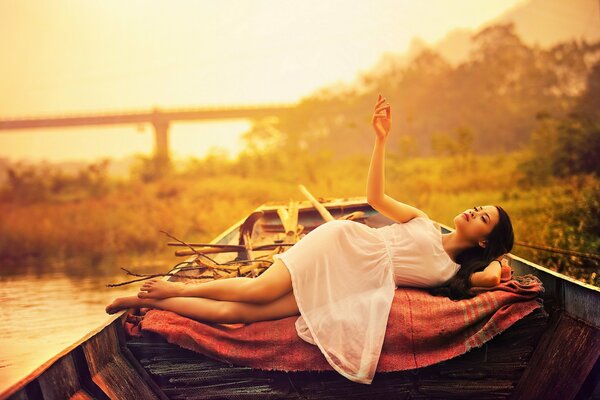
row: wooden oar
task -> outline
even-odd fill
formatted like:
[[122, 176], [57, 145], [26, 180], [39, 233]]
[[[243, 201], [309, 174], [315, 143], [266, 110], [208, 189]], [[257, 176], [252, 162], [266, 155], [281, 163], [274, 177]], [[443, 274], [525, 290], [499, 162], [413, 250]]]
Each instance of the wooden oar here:
[[298, 185], [300, 190], [307, 198], [312, 204], [319, 213], [326, 221], [330, 221], [335, 219], [327, 209], [320, 203], [318, 201], [308, 190], [303, 184]]

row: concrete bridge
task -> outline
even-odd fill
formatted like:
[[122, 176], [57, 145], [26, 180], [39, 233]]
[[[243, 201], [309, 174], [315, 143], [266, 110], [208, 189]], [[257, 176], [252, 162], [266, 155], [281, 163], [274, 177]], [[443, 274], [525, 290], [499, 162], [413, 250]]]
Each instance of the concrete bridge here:
[[253, 119], [271, 116], [276, 116], [288, 110], [295, 108], [298, 104], [264, 104], [245, 106], [193, 107], [165, 109], [155, 107], [149, 110], [128, 111], [104, 113], [67, 114], [41, 117], [30, 117], [15, 119], [0, 119], [0, 134], [23, 129], [66, 127], [80, 126], [119, 125], [148, 123], [152, 125], [154, 129], [155, 144], [154, 149], [154, 159], [160, 167], [170, 164], [169, 142], [168, 135], [171, 124], [178, 121], [195, 121], [233, 119]]

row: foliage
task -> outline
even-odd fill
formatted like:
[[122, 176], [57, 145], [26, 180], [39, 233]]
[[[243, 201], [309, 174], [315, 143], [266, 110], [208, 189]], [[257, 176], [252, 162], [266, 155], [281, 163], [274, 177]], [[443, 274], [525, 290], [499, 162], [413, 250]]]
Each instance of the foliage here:
[[164, 160], [156, 159], [150, 155], [136, 154], [136, 162], [130, 169], [130, 178], [146, 183], [154, 181], [170, 176], [174, 171], [174, 167], [170, 160]]
[[29, 202], [46, 201], [66, 201], [91, 196], [101, 196], [109, 192], [110, 184], [107, 172], [110, 163], [109, 159], [104, 159], [98, 162], [89, 164], [74, 174], [68, 174], [59, 168], [50, 166], [41, 167], [18, 162], [6, 168], [7, 181], [0, 189], [0, 200], [9, 201]]

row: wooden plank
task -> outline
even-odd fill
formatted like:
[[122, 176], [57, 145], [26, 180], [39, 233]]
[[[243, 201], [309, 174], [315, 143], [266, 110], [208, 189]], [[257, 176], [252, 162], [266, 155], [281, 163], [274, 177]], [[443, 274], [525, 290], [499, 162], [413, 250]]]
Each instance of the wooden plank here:
[[598, 330], [582, 321], [571, 317], [563, 310], [559, 310], [552, 314], [548, 328], [541, 339], [524, 373], [515, 390], [514, 399], [538, 399], [555, 398], [563, 400], [574, 399], [597, 361], [600, 353], [600, 335]]
[[600, 357], [596, 362], [591, 372], [586, 380], [582, 386], [576, 397], [577, 400], [590, 399], [588, 400], [596, 399], [600, 399]]
[[43, 374], [38, 379], [44, 400], [59, 399], [67, 399], [71, 398], [82, 399], [93, 399], [81, 386], [79, 374], [71, 353], [58, 360]]
[[147, 384], [161, 400], [169, 400], [167, 396], [162, 391], [158, 385], [150, 376], [137, 359], [131, 352], [127, 346], [127, 340], [123, 325], [126, 315], [124, 315], [120, 322], [116, 327], [116, 331], [119, 342], [119, 346], [122, 354], [129, 364], [133, 367], [140, 378], [144, 380]]
[[135, 370], [126, 360], [121, 353], [115, 325], [121, 322], [117, 320], [102, 331], [85, 342], [82, 346], [89, 368], [92, 379], [110, 398], [126, 400], [147, 399], [153, 399], [158, 400], [158, 398], [141, 377], [137, 374]]
[[6, 398], [9, 400], [29, 400], [29, 398], [24, 388], [14, 393], [9, 397]]

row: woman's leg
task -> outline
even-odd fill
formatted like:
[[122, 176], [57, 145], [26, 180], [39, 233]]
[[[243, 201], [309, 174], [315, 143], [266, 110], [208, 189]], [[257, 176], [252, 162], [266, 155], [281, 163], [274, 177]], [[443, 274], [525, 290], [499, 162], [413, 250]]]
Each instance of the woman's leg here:
[[138, 297], [142, 299], [161, 299], [169, 297], [199, 297], [217, 300], [223, 300], [264, 304], [271, 302], [291, 291], [292, 287], [290, 272], [280, 259], [275, 259], [268, 269], [256, 278], [238, 277], [221, 279], [197, 284], [184, 284], [155, 279], [148, 281], [141, 286]]
[[112, 314], [127, 308], [147, 307], [171, 311], [186, 317], [203, 322], [230, 323], [249, 323], [260, 321], [278, 319], [300, 314], [295, 299], [294, 295], [291, 291], [272, 302], [264, 304], [257, 304], [229, 301], [222, 301], [210, 299], [190, 297], [173, 297], [162, 299], [141, 299], [137, 296], [131, 296], [119, 297], [106, 307], [106, 312]]

